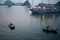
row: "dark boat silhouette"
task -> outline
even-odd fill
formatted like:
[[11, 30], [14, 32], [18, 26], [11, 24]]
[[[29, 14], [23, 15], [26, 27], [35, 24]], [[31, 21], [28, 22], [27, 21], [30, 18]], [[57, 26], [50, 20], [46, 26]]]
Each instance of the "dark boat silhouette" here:
[[49, 29], [43, 28], [43, 32], [52, 33], [57, 34], [57, 29]]
[[12, 30], [16, 29], [15, 28], [15, 26], [11, 23], [7, 26]]

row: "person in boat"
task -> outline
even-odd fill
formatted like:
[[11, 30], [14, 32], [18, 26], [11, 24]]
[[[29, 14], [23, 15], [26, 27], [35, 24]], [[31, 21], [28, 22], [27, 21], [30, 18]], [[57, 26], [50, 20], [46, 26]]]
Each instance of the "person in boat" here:
[[9, 24], [12, 25], [12, 23]]
[[15, 27], [14, 24], [10, 23], [9, 26], [10, 27]]
[[49, 24], [46, 28], [47, 30], [49, 28]]
[[7, 26], [12, 30], [16, 29], [15, 28], [14, 24], [11, 23]]
[[14, 24], [10, 23], [10, 27], [11, 26]]

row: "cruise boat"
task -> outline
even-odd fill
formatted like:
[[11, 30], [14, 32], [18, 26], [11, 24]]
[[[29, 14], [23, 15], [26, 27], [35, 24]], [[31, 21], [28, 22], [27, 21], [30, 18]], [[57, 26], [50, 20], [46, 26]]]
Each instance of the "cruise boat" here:
[[56, 6], [56, 4], [49, 4], [39, 3], [39, 4], [35, 6], [30, 9], [32, 12], [32, 14], [42, 14], [51, 13], [55, 13], [59, 11]]

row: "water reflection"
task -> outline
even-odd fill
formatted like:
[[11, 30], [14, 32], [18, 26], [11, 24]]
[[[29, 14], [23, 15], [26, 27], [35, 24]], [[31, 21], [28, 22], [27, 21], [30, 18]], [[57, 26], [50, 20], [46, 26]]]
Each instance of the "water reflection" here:
[[[30, 10], [26, 11], [27, 9], [24, 7], [10, 7], [12, 8], [1, 7], [0, 12], [0, 39], [2, 40], [53, 40], [57, 39], [55, 38], [60, 39], [59, 37], [60, 37], [60, 21], [59, 23], [60, 19], [60, 15], [58, 18], [58, 15], [54, 14], [38, 15], [37, 14], [35, 15], [31, 15], [31, 17], [29, 12], [28, 11]], [[51, 27], [57, 27], [59, 31], [59, 33], [56, 35], [48, 34], [43, 33], [45, 32], [41, 32], [43, 27], [44, 27], [49, 24]], [[11, 21], [16, 27], [15, 26], [16, 29], [12, 31], [9, 29], [8, 25]], [[54, 26], [54, 24], [55, 24], [55, 25]], [[12, 39], [12, 38], [13, 38], [14, 39]]]
[[51, 25], [55, 20], [58, 16], [58, 14], [56, 13], [54, 14], [42, 14], [44, 15], [38, 14], [32, 14], [31, 17], [37, 19], [39, 21], [40, 21], [41, 24], [43, 25], [43, 24], [47, 25]]
[[55, 14], [42, 14], [44, 15], [38, 14], [32, 14], [34, 15], [30, 15], [32, 16], [39, 19], [40, 17], [41, 20], [48, 19], [54, 19], [58, 16]]

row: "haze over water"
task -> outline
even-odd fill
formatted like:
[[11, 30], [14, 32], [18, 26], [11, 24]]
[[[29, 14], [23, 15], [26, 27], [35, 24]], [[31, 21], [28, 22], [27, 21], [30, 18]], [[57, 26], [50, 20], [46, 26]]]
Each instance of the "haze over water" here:
[[[10, 8], [6, 7], [2, 6], [4, 7], [0, 6], [0, 40], [60, 40], [60, 15], [56, 14], [52, 14], [42, 15], [31, 15], [31, 12], [28, 8], [24, 7], [12, 7]], [[45, 26], [50, 25], [50, 28], [52, 28], [56, 27], [58, 29], [58, 33], [56, 34], [48, 33], [42, 32], [43, 27], [47, 27]], [[10, 30], [8, 26], [8, 25], [11, 21], [16, 27], [16, 29], [14, 30]]]

